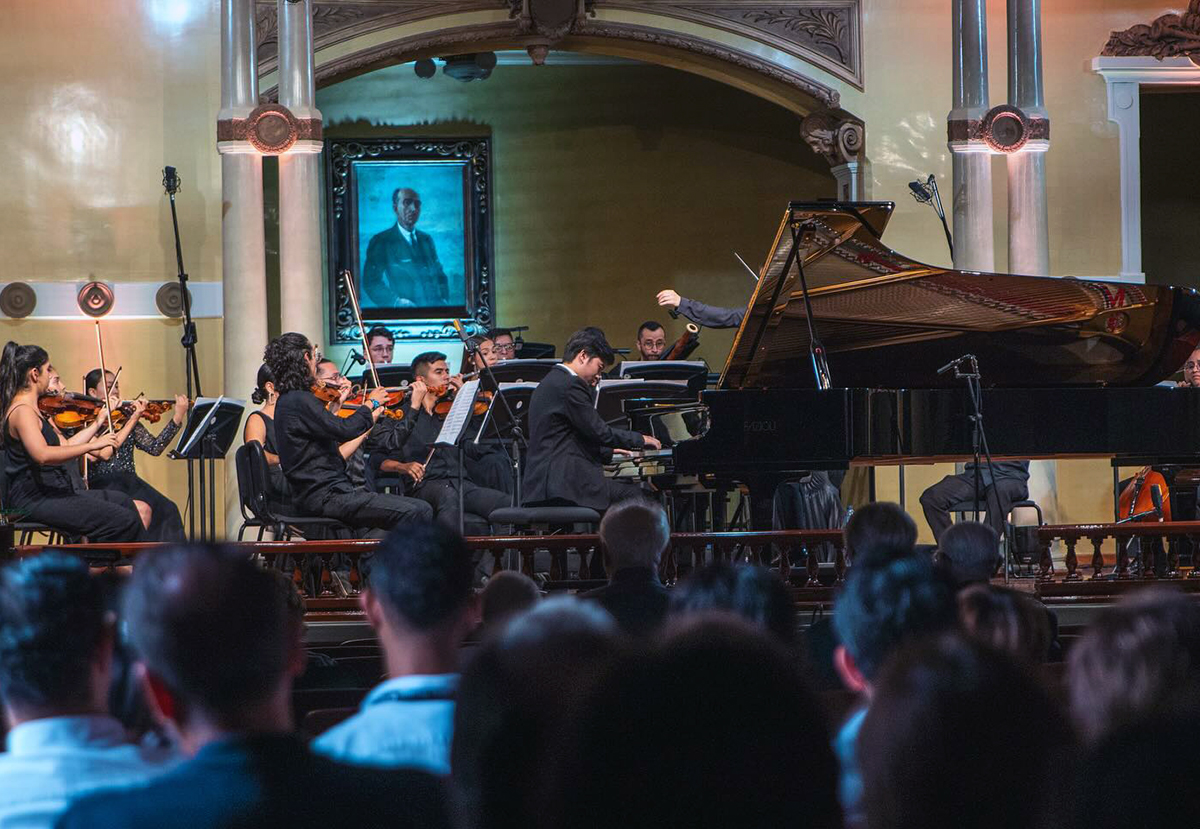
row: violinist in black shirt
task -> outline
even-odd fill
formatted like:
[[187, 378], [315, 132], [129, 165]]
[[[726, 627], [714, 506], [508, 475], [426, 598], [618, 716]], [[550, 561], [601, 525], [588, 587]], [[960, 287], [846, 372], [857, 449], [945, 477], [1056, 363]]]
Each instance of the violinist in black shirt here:
[[357, 489], [347, 476], [345, 460], [338, 447], [369, 431], [383, 412], [382, 403], [387, 397], [385, 390], [373, 389], [367, 396], [368, 403], [346, 418], [332, 414], [312, 391], [316, 378], [317, 353], [315, 348], [301, 333], [288, 333], [270, 341], [263, 357], [274, 377], [279, 396], [275, 411], [275, 431], [280, 461], [296, 506], [306, 514], [336, 519], [356, 529], [386, 530], [404, 521], [431, 520], [433, 512], [427, 503], [406, 497]]

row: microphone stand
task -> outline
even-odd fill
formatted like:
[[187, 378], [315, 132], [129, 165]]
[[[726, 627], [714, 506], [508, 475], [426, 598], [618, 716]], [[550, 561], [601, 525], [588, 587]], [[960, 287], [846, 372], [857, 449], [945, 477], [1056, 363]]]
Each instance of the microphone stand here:
[[923, 182], [919, 179], [909, 184], [913, 196], [919, 203], [931, 205], [939, 217], [944, 231], [951, 258], [953, 260], [954, 252], [952, 235], [948, 224], [937, 184], [934, 175], [930, 174], [927, 180]]
[[[197, 332], [191, 312], [189, 292], [187, 288], [188, 276], [184, 267], [176, 204], [176, 195], [180, 188], [181, 182], [175, 167], [165, 166], [162, 183], [169, 198], [173, 228], [177, 268], [177, 277], [180, 288], [183, 314], [183, 332], [181, 343], [185, 351], [186, 392], [188, 399], [193, 401], [203, 395], [196, 352]], [[193, 462], [189, 457], [187, 461], [188, 479], [188, 498], [189, 538], [195, 540], [195, 488]], [[204, 466], [200, 464], [200, 484], [202, 491], [204, 486]]]
[[[527, 449], [527, 442], [517, 418], [505, 396], [500, 393], [499, 384], [490, 366], [482, 358], [478, 361], [481, 365], [480, 373], [486, 375], [492, 387], [504, 406], [512, 427], [513, 439], [511, 453], [512, 467], [514, 482], [514, 506], [521, 505], [521, 494], [520, 455], [522, 448]], [[478, 346], [470, 342], [461, 323], [456, 320], [454, 327], [468, 355], [474, 364], [474, 359], [478, 352]], [[496, 437], [503, 443], [503, 437], [493, 423], [493, 427], [497, 429]]]
[[[973, 471], [973, 516], [975, 521], [979, 521], [983, 491], [981, 461], [985, 459], [991, 482], [990, 492], [996, 513], [1003, 522], [1004, 516], [1000, 515], [1000, 504], [996, 486], [996, 477], [984, 426], [981, 376], [977, 359], [974, 354], [967, 354], [938, 369], [939, 376], [953, 369], [955, 379], [965, 380], [971, 405], [971, 413], [968, 418], [972, 425]], [[1005, 546], [1005, 582], [1009, 580], [1011, 565], [1007, 540]]]

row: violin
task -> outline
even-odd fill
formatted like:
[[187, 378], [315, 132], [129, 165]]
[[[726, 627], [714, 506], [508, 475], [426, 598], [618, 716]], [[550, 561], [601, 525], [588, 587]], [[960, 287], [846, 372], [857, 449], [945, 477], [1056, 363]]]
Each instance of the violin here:
[[[433, 410], [434, 414], [445, 417], [450, 412], [457, 392], [456, 387], [448, 386], [431, 386], [428, 391], [435, 399]], [[485, 390], [479, 393], [472, 409], [473, 416], [482, 416], [487, 412], [494, 394], [492, 391]]]
[[[382, 404], [385, 410], [383, 415], [398, 420], [404, 417], [403, 411], [399, 408], [407, 392], [407, 387], [385, 388], [388, 393], [388, 399]], [[343, 402], [336, 415], [344, 418], [349, 417], [361, 406], [368, 405], [367, 400], [368, 390], [356, 386], [352, 388], [352, 395]], [[342, 387], [338, 384], [326, 382], [314, 384], [312, 388], [313, 393], [321, 400], [326, 403], [336, 402], [341, 397]]]
[[[139, 418], [152, 423], [158, 423], [164, 413], [172, 411], [175, 405], [175, 400], [150, 400], [144, 401], [146, 405]], [[112, 409], [111, 413], [114, 428], [118, 430], [123, 427], [129, 416], [133, 414], [134, 408], [134, 401], [122, 401], [119, 406]]]
[[66, 434], [70, 434], [91, 424], [104, 408], [104, 401], [81, 393], [69, 392], [49, 392], [39, 396], [38, 405], [39, 411], [50, 419], [59, 430]]

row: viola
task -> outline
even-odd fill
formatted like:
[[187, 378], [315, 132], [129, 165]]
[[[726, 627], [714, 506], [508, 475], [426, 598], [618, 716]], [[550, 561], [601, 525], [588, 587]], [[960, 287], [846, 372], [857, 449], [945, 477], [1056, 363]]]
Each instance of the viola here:
[[39, 396], [38, 405], [39, 411], [48, 417], [61, 432], [69, 434], [90, 425], [104, 408], [104, 401], [81, 393], [69, 392], [49, 392]]
[[[439, 416], [446, 416], [451, 410], [457, 391], [454, 386], [430, 386], [428, 393], [434, 396], [435, 402], [432, 411]], [[487, 412], [494, 393], [486, 390], [479, 393], [472, 409], [473, 416], [481, 416]]]
[[[404, 413], [400, 407], [407, 391], [406, 387], [385, 388], [388, 393], [388, 399], [382, 403], [384, 410], [382, 416], [398, 420], [403, 419]], [[368, 390], [360, 390], [344, 401], [341, 408], [336, 414], [340, 417], [350, 417], [360, 406], [369, 405], [367, 398]]]

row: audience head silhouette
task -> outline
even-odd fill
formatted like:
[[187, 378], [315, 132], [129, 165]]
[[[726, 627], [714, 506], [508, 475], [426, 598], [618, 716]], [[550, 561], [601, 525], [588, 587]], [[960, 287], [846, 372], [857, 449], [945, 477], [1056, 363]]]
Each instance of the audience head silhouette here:
[[938, 559], [947, 566], [956, 582], [963, 585], [976, 582], [986, 582], [994, 576], [1001, 563], [999, 548], [999, 537], [993, 528], [984, 523], [972, 521], [961, 521], [948, 529], [939, 540]]
[[616, 571], [627, 568], [648, 568], [657, 570], [663, 553], [666, 549], [670, 539], [670, 528], [665, 511], [656, 503], [645, 500], [635, 499], [618, 503], [607, 510], [600, 524], [599, 538], [604, 557], [605, 568], [610, 576]]
[[790, 645], [796, 641], [797, 629], [795, 605], [791, 595], [777, 574], [763, 567], [717, 562], [694, 572], [671, 592], [669, 604], [672, 615], [718, 610], [731, 612], [772, 634], [781, 642]]
[[288, 702], [291, 680], [304, 664], [299, 628], [275, 577], [238, 552], [218, 547], [183, 546], [152, 551], [140, 557], [124, 596], [123, 614], [130, 641], [145, 669], [148, 694], [160, 714], [179, 735], [184, 749], [193, 751], [222, 732], [288, 730]]
[[869, 692], [871, 683], [887, 658], [904, 643], [918, 637], [951, 629], [957, 624], [954, 588], [949, 577], [924, 558], [910, 556], [891, 560], [861, 561], [849, 571], [844, 588], [835, 602], [834, 623], [840, 644], [835, 651], [835, 666], [850, 690]]
[[887, 502], [873, 502], [865, 505], [851, 516], [843, 530], [848, 560], [855, 564], [883, 559], [890, 559], [912, 554], [917, 540], [917, 529], [914, 521], [898, 504]]
[[1022, 664], [1010, 656], [952, 634], [914, 642], [900, 650], [878, 677], [870, 707], [858, 740], [867, 824], [872, 829], [923, 829], [954, 826], [960, 829], [1004, 829], [1056, 826], [1049, 814], [1057, 773], [1070, 767], [1071, 732], [1055, 700]]
[[511, 620], [496, 637], [483, 644], [462, 675], [455, 714], [451, 762], [451, 803], [459, 829], [485, 829], [536, 825], [540, 813], [535, 782], [543, 768], [546, 748], [572, 701], [619, 652], [621, 645], [617, 625], [607, 613], [593, 604], [569, 598], [556, 598], [539, 603], [534, 609]]
[[513, 616], [531, 608], [541, 599], [541, 591], [533, 580], [522, 573], [516, 571], [504, 570], [490, 577], [480, 594], [480, 612], [482, 623], [486, 629], [502, 623]]
[[1184, 594], [1161, 590], [1148, 590], [1102, 612], [1067, 655], [1071, 711], [1085, 740], [1094, 741], [1106, 731], [1137, 723], [1146, 717], [1200, 709], [1200, 605]]
[[983, 583], [969, 585], [957, 595], [959, 621], [964, 634], [972, 639], [1032, 663], [1040, 663], [1046, 660], [1051, 642], [1051, 627], [1046, 610], [1030, 597], [1017, 592]]
[[551, 794], [539, 825], [585, 829], [677, 826], [700, 827], [798, 827], [830, 829], [843, 825], [836, 795], [837, 766], [815, 696], [807, 686], [790, 651], [741, 618], [724, 614], [694, 617], [671, 623], [653, 648], [626, 654], [578, 702], [570, 723], [545, 765], [552, 770]]
[[105, 710], [113, 643], [112, 628], [107, 622], [102, 587], [80, 559], [61, 553], [50, 553], [17, 561], [0, 570], [0, 695], [9, 713], [10, 724], [50, 716], [101, 712]]
[[427, 631], [446, 626], [461, 627], [464, 610], [472, 605], [473, 556], [463, 540], [455, 531], [433, 523], [413, 523], [393, 531], [384, 538], [370, 564], [370, 587], [365, 593], [364, 603], [369, 617], [375, 626], [399, 627], [412, 631]]

